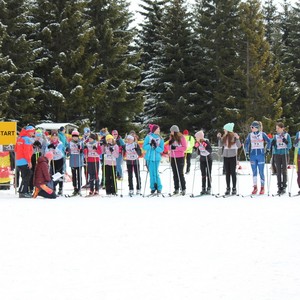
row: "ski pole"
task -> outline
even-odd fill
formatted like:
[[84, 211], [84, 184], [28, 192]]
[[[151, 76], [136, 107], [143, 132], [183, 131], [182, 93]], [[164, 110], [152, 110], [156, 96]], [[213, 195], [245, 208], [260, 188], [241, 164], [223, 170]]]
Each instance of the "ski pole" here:
[[194, 191], [194, 187], [195, 179], [196, 170], [197, 158], [195, 158], [194, 175], [193, 173], [192, 191], [191, 196], [192, 197], [194, 196], [194, 192], [193, 194]]
[[146, 174], [145, 185], [144, 186], [143, 197], [145, 197], [145, 193], [147, 182], [148, 175], [149, 171], [149, 169], [147, 165], [147, 161], [146, 164], [147, 172], [146, 170], [147, 173]]
[[173, 152], [173, 157], [174, 155], [173, 160], [174, 158], [175, 167], [179, 183], [180, 190], [182, 191], [182, 186], [180, 177], [177, 163], [177, 160], [175, 156], [175, 152], [174, 150], [170, 150]]
[[208, 178], [210, 185], [211, 190], [211, 194], [213, 194], [212, 181], [211, 177], [211, 173], [208, 160], [208, 156], [206, 156], [206, 162], [207, 170]]

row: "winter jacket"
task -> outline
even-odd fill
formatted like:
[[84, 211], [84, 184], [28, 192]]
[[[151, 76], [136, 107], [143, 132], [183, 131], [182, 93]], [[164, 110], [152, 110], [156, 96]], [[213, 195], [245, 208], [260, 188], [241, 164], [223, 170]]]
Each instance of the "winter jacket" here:
[[[87, 162], [99, 162], [100, 160], [100, 155], [102, 154], [102, 150], [100, 145], [99, 142], [95, 141], [91, 142], [86, 143], [84, 151], [84, 155]], [[95, 148], [97, 149], [94, 149]]]
[[290, 135], [286, 132], [281, 133], [283, 134], [275, 134], [271, 144], [272, 144], [273, 148], [273, 154], [283, 155], [288, 154], [292, 146], [291, 139]]
[[212, 155], [211, 157], [212, 149], [211, 145], [207, 139], [205, 139], [195, 143], [195, 147], [196, 147], [200, 156], [200, 161], [212, 160]]
[[[179, 144], [176, 140], [169, 140], [169, 145], [170, 157], [173, 158], [179, 158], [184, 157], [186, 149], [187, 149], [187, 143], [185, 138], [182, 134]], [[174, 150], [171, 149], [172, 145], [176, 147]]]
[[49, 162], [47, 158], [43, 156], [41, 156], [40, 158], [39, 156], [38, 162], [35, 169], [34, 178], [34, 186], [41, 188], [40, 187], [40, 186], [49, 182], [52, 180], [50, 175], [49, 168]]
[[270, 150], [271, 145], [271, 141], [268, 137], [266, 133], [259, 131], [255, 132], [253, 132], [249, 133], [246, 139], [245, 144], [245, 149], [246, 153], [250, 153], [250, 155], [256, 155], [254, 156], [260, 155], [264, 155], [264, 142], [268, 143], [267, 144], [267, 149]]
[[[144, 141], [143, 148], [146, 152], [145, 156], [145, 160], [152, 161], [160, 161], [161, 159], [161, 154], [164, 150], [164, 142], [162, 138], [158, 135], [153, 133], [149, 133], [151, 134], [147, 135]], [[151, 145], [152, 142], [153, 144], [152, 140], [156, 141], [155, 142], [155, 146]]]
[[83, 165], [83, 145], [82, 141], [77, 141], [71, 140], [68, 145], [66, 150], [67, 152], [70, 156], [69, 163], [70, 161], [70, 166], [71, 168], [75, 168], [82, 167]]
[[184, 136], [187, 142], [187, 148], [185, 152], [186, 153], [191, 153], [193, 152], [193, 148], [195, 144], [195, 138], [193, 136], [189, 135], [185, 136]]
[[119, 156], [119, 149], [118, 145], [114, 144], [115, 145], [107, 144], [102, 146], [102, 150], [104, 162], [104, 165], [115, 166], [116, 166], [116, 160]]
[[31, 161], [31, 157], [33, 153], [33, 138], [31, 138], [28, 132], [24, 129], [22, 129], [18, 138], [17, 139], [15, 147], [16, 159], [16, 165], [19, 166], [23, 166], [29, 164]]
[[135, 143], [126, 143], [125, 146], [126, 160], [127, 164], [136, 164], [137, 160], [138, 162], [139, 157], [141, 154], [141, 149], [138, 143], [134, 142]]

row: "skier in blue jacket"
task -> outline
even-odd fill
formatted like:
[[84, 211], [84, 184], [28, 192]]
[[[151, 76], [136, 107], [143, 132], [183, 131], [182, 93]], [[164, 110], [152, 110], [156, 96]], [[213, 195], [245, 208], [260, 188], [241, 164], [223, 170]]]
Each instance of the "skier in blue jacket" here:
[[[252, 194], [256, 194], [258, 190], [257, 187], [257, 168], [260, 174], [260, 178], [261, 188], [259, 194], [264, 194], [265, 190], [264, 191], [265, 179], [264, 174], [265, 158], [265, 154], [267, 154], [270, 152], [271, 142], [266, 133], [262, 132], [261, 123], [257, 121], [253, 121], [251, 125], [251, 131], [248, 135], [245, 142], [245, 149], [247, 158], [250, 160], [253, 176], [253, 189]], [[267, 143], [266, 153], [265, 152], [265, 143]], [[249, 155], [250, 152], [250, 157]]]
[[146, 152], [145, 157], [146, 162], [150, 178], [150, 182], [151, 194], [154, 194], [156, 190], [158, 194], [161, 193], [162, 186], [158, 170], [161, 159], [161, 154], [164, 150], [164, 141], [160, 135], [160, 129], [158, 125], [153, 124], [149, 125], [150, 133], [146, 137], [144, 141], [143, 148]]

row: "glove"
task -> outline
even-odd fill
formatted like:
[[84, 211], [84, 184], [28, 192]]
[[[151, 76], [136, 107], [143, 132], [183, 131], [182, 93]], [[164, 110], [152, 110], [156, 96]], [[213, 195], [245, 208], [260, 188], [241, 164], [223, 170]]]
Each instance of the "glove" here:
[[249, 153], [246, 153], [246, 160], [250, 161], [248, 160], [250, 160], [250, 156]]
[[84, 148], [85, 149], [89, 148], [85, 145]]
[[103, 146], [101, 145], [106, 145], [106, 141], [105, 138], [103, 138], [100, 140], [100, 145]]
[[78, 149], [82, 148], [81, 147], [81, 145], [79, 144], [77, 144]]
[[97, 150], [97, 148], [94, 144], [93, 149], [96, 150]]
[[52, 143], [48, 145], [48, 149], [55, 149], [57, 147]]
[[114, 151], [114, 147], [110, 146], [109, 149], [111, 153]]
[[41, 148], [42, 146], [42, 145], [39, 141], [35, 141], [33, 144], [33, 147], [36, 148]]
[[286, 144], [288, 144], [288, 140], [284, 137], [283, 136], [282, 141]]
[[171, 145], [171, 150], [175, 150], [177, 147], [175, 145]]
[[150, 143], [150, 145], [154, 148], [156, 148], [157, 144], [156, 146], [156, 142], [153, 138]]

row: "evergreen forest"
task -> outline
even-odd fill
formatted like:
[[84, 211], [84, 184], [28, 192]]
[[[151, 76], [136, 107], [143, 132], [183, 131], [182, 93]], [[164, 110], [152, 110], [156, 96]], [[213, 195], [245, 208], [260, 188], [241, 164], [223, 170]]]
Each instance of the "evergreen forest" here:
[[209, 135], [214, 135], [228, 122], [235, 122], [235, 131], [243, 135], [249, 131], [249, 124], [254, 120], [261, 121], [266, 132], [273, 132], [277, 121], [282, 121], [293, 135], [300, 127], [300, 1], [293, 5], [287, 0], [278, 5], [271, 0], [262, 1], [256, 0], [198, 0], [192, 5], [183, 0], [141, 0], [139, 12], [142, 16], [140, 24], [136, 24], [136, 16], [129, 8], [130, 0], [0, 0], [0, 121], [17, 121], [19, 128], [29, 123], [48, 122], [70, 122], [82, 126], [89, 126], [98, 132], [102, 127], [117, 128], [122, 134], [132, 129], [141, 130], [151, 123], [157, 123], [166, 134], [172, 124], [177, 124], [181, 130], [188, 129], [191, 133], [202, 128]]

